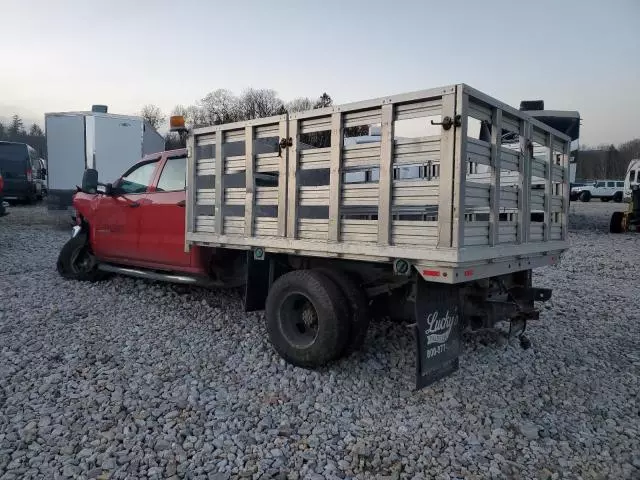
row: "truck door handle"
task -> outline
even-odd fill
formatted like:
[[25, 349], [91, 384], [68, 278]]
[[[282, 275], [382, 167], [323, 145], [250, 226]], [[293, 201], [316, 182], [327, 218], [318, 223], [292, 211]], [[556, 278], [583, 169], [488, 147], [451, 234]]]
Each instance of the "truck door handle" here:
[[128, 204], [131, 208], [136, 208], [140, 206], [140, 203], [136, 201], [132, 202]]
[[181, 200], [176, 203], [177, 206], [181, 207], [185, 207], [186, 203], [186, 200]]

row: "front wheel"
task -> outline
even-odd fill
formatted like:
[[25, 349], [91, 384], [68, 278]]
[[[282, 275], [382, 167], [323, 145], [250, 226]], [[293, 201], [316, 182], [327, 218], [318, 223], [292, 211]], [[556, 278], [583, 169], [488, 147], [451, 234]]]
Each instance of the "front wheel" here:
[[616, 192], [614, 196], [613, 197], [613, 201], [617, 203], [618, 203], [622, 202], [623, 198], [623, 193], [621, 192]]
[[305, 368], [316, 368], [340, 357], [348, 340], [349, 334], [349, 321], [346, 300], [340, 290], [330, 279], [316, 271], [298, 270], [282, 275], [271, 286], [266, 303], [267, 330], [271, 344], [280, 356], [293, 365]]
[[98, 281], [106, 277], [105, 273], [98, 270], [95, 258], [91, 252], [88, 243], [88, 237], [86, 233], [80, 233], [67, 241], [60, 251], [57, 262], [57, 271], [63, 278], [82, 281]]
[[588, 191], [584, 191], [580, 193], [579, 197], [580, 201], [585, 202], [589, 202], [591, 199], [591, 193]]

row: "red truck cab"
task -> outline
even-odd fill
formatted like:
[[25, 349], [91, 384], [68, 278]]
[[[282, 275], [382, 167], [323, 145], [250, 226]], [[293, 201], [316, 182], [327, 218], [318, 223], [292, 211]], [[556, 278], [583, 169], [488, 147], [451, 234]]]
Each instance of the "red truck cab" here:
[[58, 270], [65, 277], [102, 277], [107, 272], [122, 273], [140, 277], [161, 280], [178, 280], [184, 283], [228, 285], [235, 283], [228, 273], [229, 267], [238, 265], [238, 257], [231, 255], [217, 256], [215, 249], [194, 247], [185, 249], [186, 170], [187, 156], [186, 148], [148, 155], [130, 168], [113, 184], [103, 185], [105, 191], [81, 188], [73, 197], [77, 225], [74, 230], [74, 238], [79, 238], [63, 248], [58, 263]]

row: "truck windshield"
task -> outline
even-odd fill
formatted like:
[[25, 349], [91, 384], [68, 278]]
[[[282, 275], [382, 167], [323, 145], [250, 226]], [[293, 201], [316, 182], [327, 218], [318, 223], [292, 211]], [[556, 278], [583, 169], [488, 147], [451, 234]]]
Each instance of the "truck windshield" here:
[[26, 172], [28, 160], [28, 152], [25, 144], [2, 143], [0, 142], [0, 171], [2, 171], [6, 179], [26, 176]]

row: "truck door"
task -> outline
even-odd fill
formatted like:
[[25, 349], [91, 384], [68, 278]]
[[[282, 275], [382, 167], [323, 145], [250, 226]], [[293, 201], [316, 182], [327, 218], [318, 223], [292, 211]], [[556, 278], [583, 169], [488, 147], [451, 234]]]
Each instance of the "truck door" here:
[[112, 195], [101, 195], [98, 200], [93, 228], [93, 240], [92, 244], [95, 254], [100, 258], [127, 263], [134, 263], [139, 261], [139, 242], [140, 212], [142, 208], [148, 201], [146, 197], [155, 176], [155, 172], [160, 162], [160, 157], [139, 163], [127, 171], [114, 185]]
[[186, 154], [167, 156], [160, 167], [160, 173], [156, 184], [147, 197], [148, 201], [139, 209], [140, 217], [140, 259], [146, 262], [150, 262], [167, 269], [187, 267], [191, 266], [191, 255], [184, 252], [185, 238], [186, 165]]

